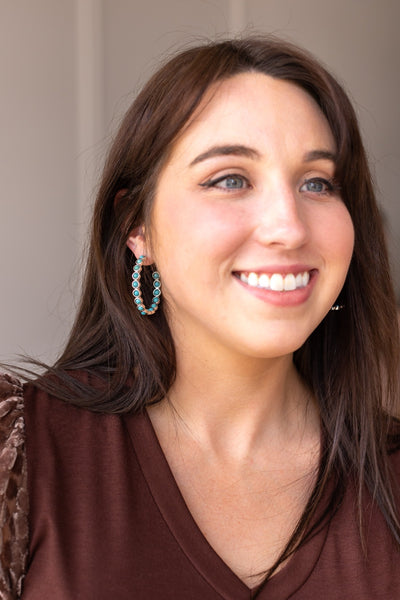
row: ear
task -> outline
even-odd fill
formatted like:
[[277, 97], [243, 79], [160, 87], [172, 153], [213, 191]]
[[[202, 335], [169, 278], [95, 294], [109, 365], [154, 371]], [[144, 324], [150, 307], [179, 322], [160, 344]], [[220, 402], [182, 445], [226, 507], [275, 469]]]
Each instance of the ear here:
[[114, 200], [114, 208], [118, 205], [119, 201], [125, 196], [128, 191], [128, 189], [127, 188], [123, 188], [116, 193]]
[[132, 230], [126, 242], [127, 246], [135, 256], [137, 258], [143, 255], [147, 258], [146, 259], [143, 264], [148, 265], [153, 262], [152, 258], [150, 254], [149, 244], [147, 242], [145, 234], [145, 229], [144, 225], [142, 225]]

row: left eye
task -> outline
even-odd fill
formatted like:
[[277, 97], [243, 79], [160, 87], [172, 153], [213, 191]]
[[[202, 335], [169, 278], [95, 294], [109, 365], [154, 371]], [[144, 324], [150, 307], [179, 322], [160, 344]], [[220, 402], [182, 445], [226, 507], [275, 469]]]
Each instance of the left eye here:
[[321, 178], [314, 178], [305, 181], [301, 187], [299, 191], [305, 191], [320, 194], [328, 193], [333, 191], [334, 187], [331, 181]]
[[249, 187], [249, 183], [245, 177], [238, 175], [225, 175], [208, 181], [201, 185], [204, 187], [210, 188], [212, 187], [229, 190], [238, 190], [243, 189]]

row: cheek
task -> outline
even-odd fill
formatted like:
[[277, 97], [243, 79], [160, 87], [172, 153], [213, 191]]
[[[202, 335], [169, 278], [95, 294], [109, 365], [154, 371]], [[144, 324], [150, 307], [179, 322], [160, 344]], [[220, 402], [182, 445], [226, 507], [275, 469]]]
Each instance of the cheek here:
[[331, 248], [333, 252], [337, 251], [352, 254], [354, 243], [354, 229], [352, 220], [349, 212], [343, 202], [338, 201], [328, 207], [322, 204], [317, 212], [310, 212], [309, 217], [313, 224], [313, 231], [314, 239], [318, 240], [318, 244], [327, 248]]
[[335, 228], [335, 238], [334, 242], [336, 245], [338, 256], [343, 262], [343, 266], [348, 269], [352, 256], [354, 248], [354, 240], [355, 236], [353, 223], [349, 213], [343, 204], [343, 208], [340, 212], [338, 220], [334, 222]]
[[159, 202], [155, 204], [151, 222], [152, 240], [155, 256], [162, 260], [162, 255], [179, 253], [185, 255], [192, 255], [192, 260], [196, 260], [196, 254], [199, 260], [203, 260], [205, 251], [208, 256], [217, 255], [231, 252], [246, 236], [246, 224], [249, 220], [245, 210], [238, 207], [234, 208], [226, 203], [214, 202], [194, 201], [188, 194], [183, 197], [179, 195], [164, 197]]
[[339, 203], [335, 206], [328, 213], [324, 213], [314, 225], [314, 230], [318, 244], [322, 250], [325, 257], [330, 261], [338, 265], [336, 267], [347, 270], [350, 263], [353, 252], [354, 244], [354, 229], [351, 217], [347, 209], [343, 203]]

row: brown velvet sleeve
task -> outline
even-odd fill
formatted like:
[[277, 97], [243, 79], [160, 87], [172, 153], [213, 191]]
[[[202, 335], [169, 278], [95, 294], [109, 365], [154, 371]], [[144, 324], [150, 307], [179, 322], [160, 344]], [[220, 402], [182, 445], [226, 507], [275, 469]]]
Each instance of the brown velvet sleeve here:
[[8, 375], [0, 375], [0, 600], [14, 600], [20, 598], [28, 547], [28, 509], [27, 472], [25, 450], [23, 404], [22, 387], [18, 380]]

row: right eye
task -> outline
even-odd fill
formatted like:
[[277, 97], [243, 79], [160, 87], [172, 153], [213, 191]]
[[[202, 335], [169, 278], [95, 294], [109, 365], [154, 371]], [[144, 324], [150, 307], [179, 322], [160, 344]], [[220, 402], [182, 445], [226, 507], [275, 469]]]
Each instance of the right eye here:
[[230, 189], [234, 191], [244, 189], [251, 187], [248, 181], [244, 176], [236, 174], [231, 174], [229, 175], [225, 175], [208, 181], [202, 184], [201, 183], [202, 187], [212, 188], [216, 188], [230, 191]]

